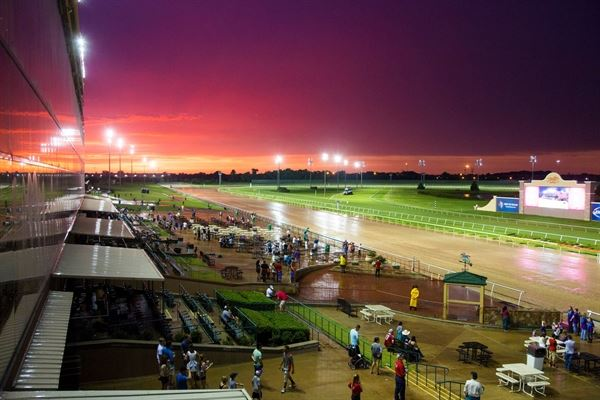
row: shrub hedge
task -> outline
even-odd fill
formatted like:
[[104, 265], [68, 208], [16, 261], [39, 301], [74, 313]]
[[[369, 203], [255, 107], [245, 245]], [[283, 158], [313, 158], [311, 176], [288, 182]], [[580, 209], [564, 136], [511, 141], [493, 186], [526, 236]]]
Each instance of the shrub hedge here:
[[258, 343], [269, 346], [277, 346], [306, 341], [309, 340], [310, 335], [308, 327], [294, 318], [290, 315], [286, 313], [270, 311], [259, 311], [247, 308], [238, 308], [238, 315], [245, 329], [251, 334], [255, 334]]
[[222, 307], [227, 304], [232, 307], [244, 308], [258, 310], [271, 311], [275, 309], [276, 303], [272, 300], [266, 297], [263, 293], [255, 291], [244, 291], [222, 290], [217, 290], [216, 293], [217, 303]]

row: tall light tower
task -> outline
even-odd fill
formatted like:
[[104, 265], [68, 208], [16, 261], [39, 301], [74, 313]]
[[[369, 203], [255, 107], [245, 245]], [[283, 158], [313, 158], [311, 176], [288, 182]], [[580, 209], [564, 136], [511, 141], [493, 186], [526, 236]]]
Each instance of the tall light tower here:
[[[337, 154], [335, 155], [334, 156], [334, 163], [337, 165], [341, 164], [343, 160], [343, 158], [341, 155]], [[337, 171], [336, 170], [337, 187], [339, 190], [339, 172]]]
[[277, 166], [277, 190], [281, 189], [280, 188], [280, 170], [281, 162], [283, 161], [283, 157], [281, 155], [277, 155], [275, 158], [275, 162]]
[[117, 142], [117, 146], [119, 150], [119, 169], [118, 173], [119, 179], [119, 185], [123, 184], [122, 183], [122, 163], [121, 165], [122, 157], [122, 150], [124, 145], [124, 141], [122, 138], [118, 138]]
[[148, 161], [148, 159], [145, 155], [142, 159], [143, 169], [143, 181], [145, 185], [146, 179], [146, 168]]
[[130, 182], [133, 183], [133, 156], [135, 153], [135, 147], [134, 145], [130, 145], [129, 147], [130, 161]]
[[[323, 171], [324, 181], [324, 195], [326, 194], [327, 182], [326, 176], [327, 178], [327, 171], [325, 167]], [[325, 163], [327, 163], [329, 160], [329, 154], [327, 153], [322, 153], [321, 158], [321, 160]]]
[[531, 182], [533, 181], [534, 177], [534, 171], [535, 165], [537, 162], [537, 156], [535, 155], [530, 155], [530, 159], [529, 161], [531, 164]]
[[347, 174], [346, 167], [349, 165], [349, 161], [345, 159], [343, 161], [344, 168], [343, 173], [344, 171], [344, 185], [346, 188], [347, 184]]
[[421, 184], [424, 185], [424, 180], [425, 172], [426, 162], [423, 158], [422, 160], [418, 160], [418, 165], [421, 169]]
[[556, 172], [559, 173], [559, 169], [561, 161], [562, 160], [558, 159], [555, 161], [556, 165]]
[[312, 158], [309, 157], [307, 163], [309, 170], [309, 189], [312, 185], [312, 166], [313, 162]]
[[474, 167], [475, 167], [477, 168], [477, 172], [476, 179], [479, 180], [479, 174], [480, 170], [483, 166], [483, 159], [480, 158], [475, 160]]
[[108, 190], [110, 196], [111, 188], [111, 153], [112, 141], [114, 134], [114, 130], [110, 128], [105, 130], [105, 135], [107, 140], [108, 146]]

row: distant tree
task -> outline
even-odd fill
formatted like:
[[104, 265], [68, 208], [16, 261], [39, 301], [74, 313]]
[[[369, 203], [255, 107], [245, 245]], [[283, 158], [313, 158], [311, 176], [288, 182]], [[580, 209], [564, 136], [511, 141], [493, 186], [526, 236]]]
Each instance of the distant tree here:
[[256, 175], [257, 174], [259, 170], [255, 168], [253, 168], [251, 169], [252, 175]]
[[471, 185], [470, 190], [472, 192], [478, 192], [480, 191], [479, 186], [477, 181], [473, 181]]
[[235, 169], [232, 169], [230, 173], [230, 174], [232, 177], [236, 175], [237, 174]]

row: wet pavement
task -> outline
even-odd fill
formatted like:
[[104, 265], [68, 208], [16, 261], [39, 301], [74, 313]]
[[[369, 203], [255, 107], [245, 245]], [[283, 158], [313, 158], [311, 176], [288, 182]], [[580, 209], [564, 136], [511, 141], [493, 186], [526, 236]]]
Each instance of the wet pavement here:
[[516, 289], [526, 290], [523, 300], [543, 306], [564, 310], [571, 304], [582, 309], [600, 310], [600, 269], [595, 257], [552, 250], [505, 245], [494, 241], [477, 239], [416, 229], [373, 221], [361, 218], [308, 209], [262, 200], [235, 196], [219, 192], [213, 188], [189, 188], [177, 188], [194, 196], [254, 212], [278, 222], [310, 227], [312, 231], [340, 239], [347, 239], [374, 249], [409, 257], [416, 257], [423, 261], [453, 270], [460, 270], [459, 255], [463, 252], [469, 253], [474, 264], [470, 271], [487, 277], [491, 280]]

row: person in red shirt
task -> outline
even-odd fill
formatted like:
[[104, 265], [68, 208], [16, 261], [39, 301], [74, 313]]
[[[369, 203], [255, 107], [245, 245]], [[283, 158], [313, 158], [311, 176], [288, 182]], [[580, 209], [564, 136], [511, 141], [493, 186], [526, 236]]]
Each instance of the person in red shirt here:
[[554, 336], [554, 335], [548, 339], [547, 346], [549, 362], [551, 367], [556, 367], [556, 358], [557, 342]]
[[405, 400], [405, 395], [406, 383], [405, 379], [407, 370], [402, 358], [402, 354], [398, 354], [397, 359], [395, 363], [395, 383], [394, 400]]
[[359, 375], [355, 374], [352, 381], [348, 383], [348, 386], [351, 390], [351, 400], [360, 400], [362, 391], [363, 391], [360, 381]]
[[377, 259], [375, 262], [375, 275], [376, 277], [380, 277], [381, 276], [381, 272], [382, 264], [380, 259]]
[[284, 310], [285, 304], [289, 297], [285, 292], [280, 290], [281, 291], [277, 291], [276, 296], [276, 298], [280, 301], [279, 305], [279, 309], [282, 313]]
[[384, 339], [384, 346], [387, 348], [394, 346], [395, 342], [394, 334], [393, 333], [393, 329], [389, 329], [389, 330]]

